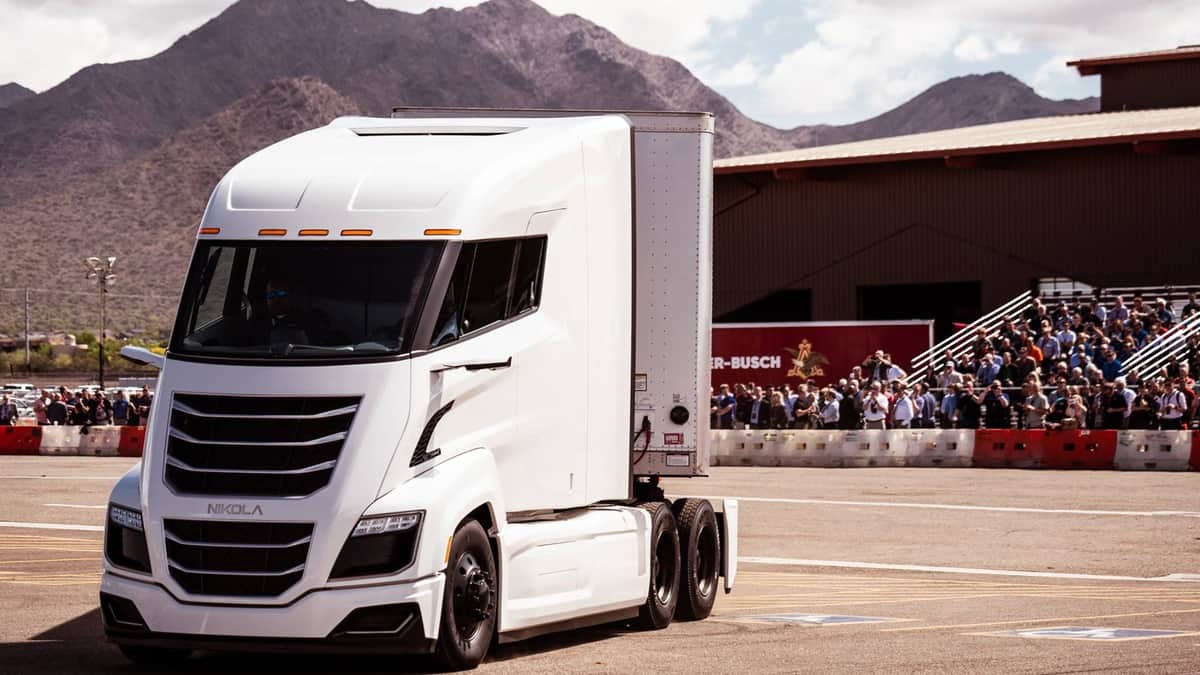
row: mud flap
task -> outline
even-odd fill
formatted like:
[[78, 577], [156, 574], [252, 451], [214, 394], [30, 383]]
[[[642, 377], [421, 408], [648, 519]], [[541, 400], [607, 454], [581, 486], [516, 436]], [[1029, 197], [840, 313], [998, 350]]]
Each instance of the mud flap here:
[[721, 565], [725, 593], [730, 593], [733, 589], [737, 571], [738, 545], [738, 501], [734, 499], [720, 499], [715, 501], [714, 506], [718, 506], [717, 515], [722, 547], [721, 552], [722, 558]]

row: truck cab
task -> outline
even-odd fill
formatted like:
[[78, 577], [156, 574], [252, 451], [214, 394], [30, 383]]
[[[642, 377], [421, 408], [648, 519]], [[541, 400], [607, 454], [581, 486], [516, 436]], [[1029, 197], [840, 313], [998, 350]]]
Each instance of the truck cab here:
[[703, 618], [711, 609], [720, 576], [731, 589], [736, 567], [736, 502], [669, 501], [656, 486], [660, 475], [702, 476], [707, 470], [707, 433], [701, 408], [708, 377], [712, 117], [704, 114], [398, 110], [389, 118], [342, 118], [264, 149], [239, 163], [217, 184], [204, 213], [165, 359], [128, 347], [123, 355], [161, 366], [142, 462], [117, 483], [109, 500], [101, 604], [107, 636], [135, 661], [167, 662], [196, 649], [312, 649], [434, 654], [448, 670], [476, 665], [495, 638], [504, 642], [563, 628], [621, 619], [660, 629], [674, 617]]

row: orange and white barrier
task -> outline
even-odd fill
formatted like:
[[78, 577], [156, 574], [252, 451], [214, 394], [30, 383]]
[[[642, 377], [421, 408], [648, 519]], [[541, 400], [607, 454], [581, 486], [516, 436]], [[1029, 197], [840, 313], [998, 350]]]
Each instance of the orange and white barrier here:
[[1192, 452], [1194, 432], [1184, 431], [1142, 431], [1131, 430], [1118, 432], [1115, 457], [1115, 468], [1123, 470], [1188, 471]]
[[88, 433], [81, 434], [78, 454], [84, 456], [118, 456], [121, 433], [121, 426], [94, 426], [88, 428]]
[[1088, 470], [1200, 470], [1200, 431], [1034, 430], [998, 429], [915, 429], [903, 430], [765, 430], [713, 431], [710, 461], [713, 466], [853, 467], [966, 467]]
[[841, 451], [843, 466], [852, 467], [900, 467], [905, 465], [907, 446], [906, 430], [887, 431], [883, 430], [851, 430], [842, 432], [843, 441]]
[[0, 455], [20, 455], [37, 454], [41, 441], [42, 432], [40, 427], [18, 426], [0, 427]]
[[906, 457], [905, 465], [912, 467], [970, 467], [976, 445], [975, 433], [970, 430], [915, 429], [907, 432]]
[[71, 456], [78, 455], [81, 440], [80, 427], [72, 426], [44, 426], [40, 445], [36, 454], [45, 455], [67, 455]]
[[21, 426], [0, 426], [0, 456], [9, 455], [118, 456], [141, 457], [145, 431], [144, 427], [116, 426], [91, 426], [86, 428], [77, 426]]

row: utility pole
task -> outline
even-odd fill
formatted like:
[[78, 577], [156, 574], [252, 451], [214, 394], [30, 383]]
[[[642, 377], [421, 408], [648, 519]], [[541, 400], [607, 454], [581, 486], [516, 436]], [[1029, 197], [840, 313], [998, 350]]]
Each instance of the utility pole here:
[[26, 374], [31, 373], [30, 327], [30, 291], [26, 287], [24, 298], [25, 337], [25, 364]]
[[116, 257], [109, 256], [102, 260], [97, 257], [89, 257], [84, 261], [88, 271], [87, 278], [94, 280], [98, 284], [100, 296], [101, 327], [98, 342], [99, 376], [99, 385], [101, 389], [105, 389], [104, 376], [105, 348], [104, 344], [106, 329], [106, 296], [108, 288], [115, 280], [116, 276], [112, 271]]

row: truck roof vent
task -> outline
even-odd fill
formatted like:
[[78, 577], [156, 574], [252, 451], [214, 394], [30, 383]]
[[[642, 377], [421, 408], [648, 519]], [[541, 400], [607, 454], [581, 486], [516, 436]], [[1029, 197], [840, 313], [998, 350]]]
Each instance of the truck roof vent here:
[[377, 127], [366, 127], [350, 128], [354, 133], [360, 136], [491, 136], [502, 135], [522, 130], [526, 127], [502, 126], [381, 126]]

